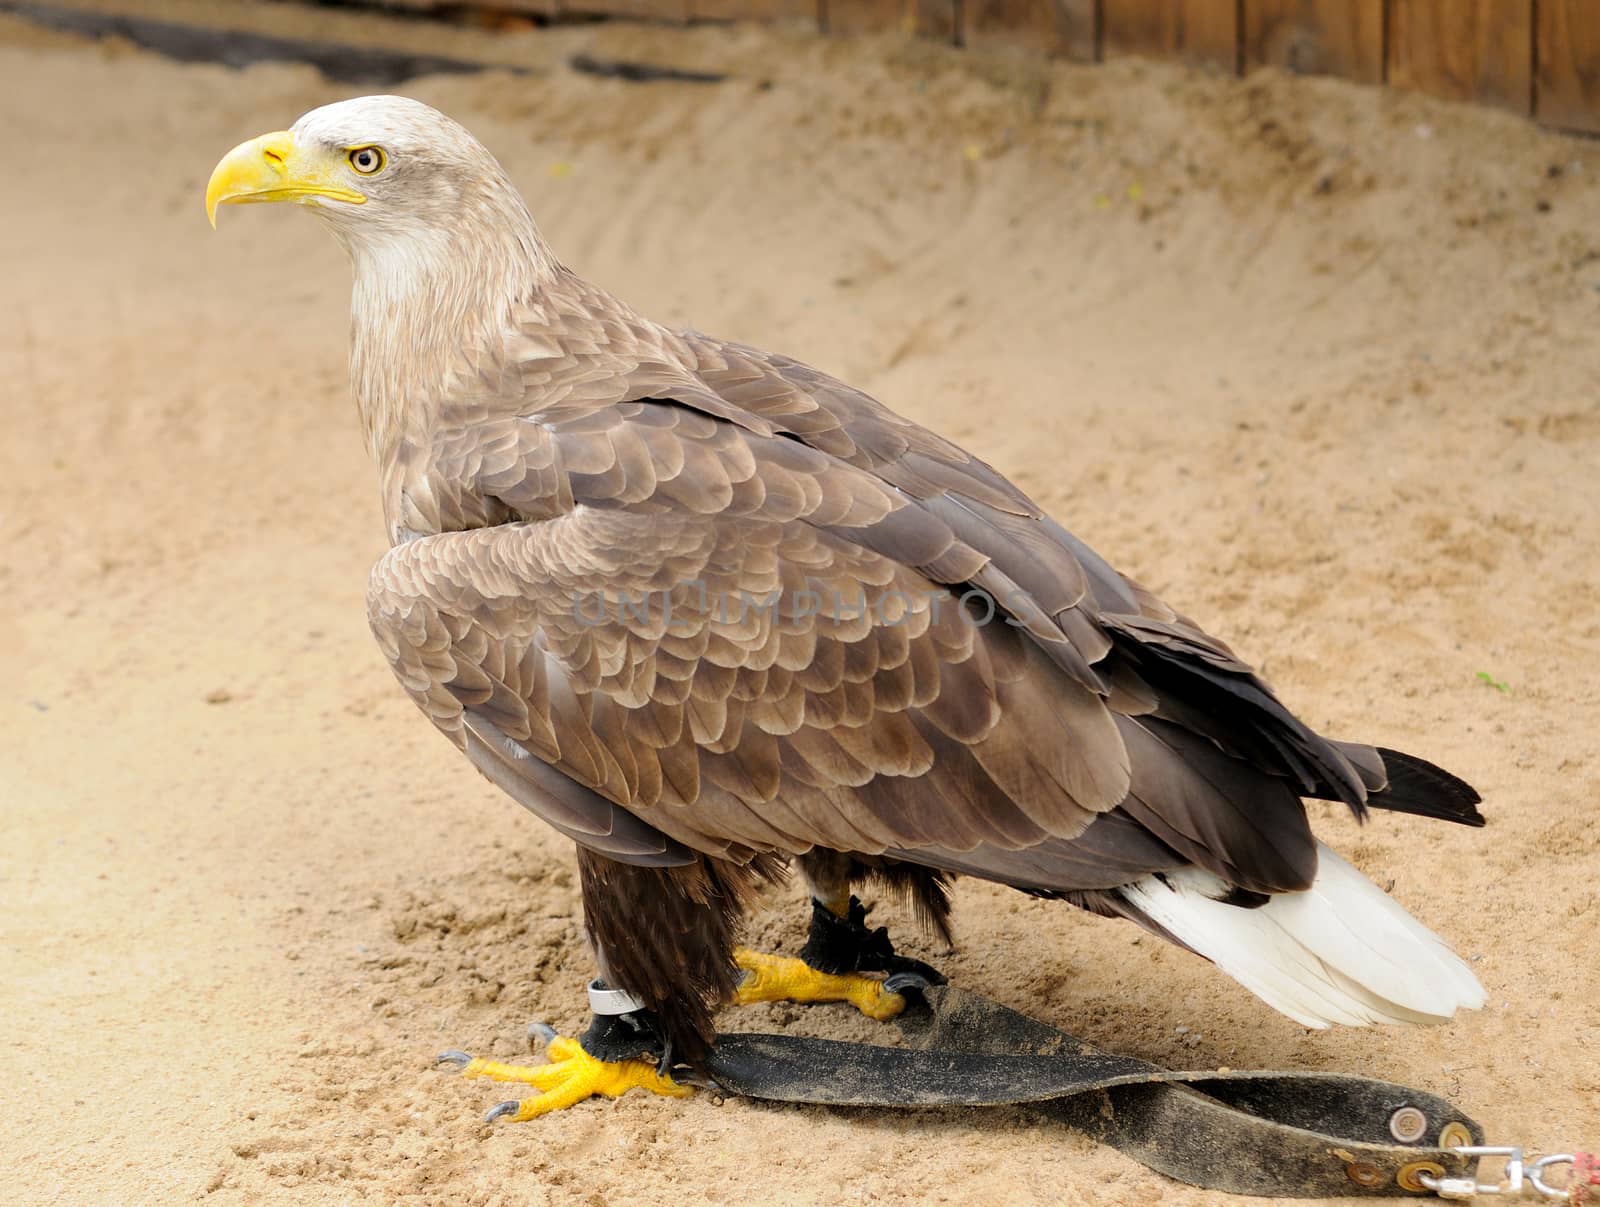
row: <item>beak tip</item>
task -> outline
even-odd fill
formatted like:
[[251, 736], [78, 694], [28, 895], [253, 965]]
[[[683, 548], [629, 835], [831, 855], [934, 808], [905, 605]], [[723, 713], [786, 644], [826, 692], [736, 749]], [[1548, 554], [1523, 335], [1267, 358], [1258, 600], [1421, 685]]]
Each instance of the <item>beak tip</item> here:
[[[216, 230], [218, 206], [245, 200], [262, 199], [255, 195], [272, 185], [283, 172], [286, 163], [294, 148], [293, 134], [289, 131], [279, 131], [248, 140], [234, 148], [217, 163], [207, 184], [206, 195], [206, 212], [211, 228]], [[271, 161], [272, 169], [268, 170], [267, 161]]]

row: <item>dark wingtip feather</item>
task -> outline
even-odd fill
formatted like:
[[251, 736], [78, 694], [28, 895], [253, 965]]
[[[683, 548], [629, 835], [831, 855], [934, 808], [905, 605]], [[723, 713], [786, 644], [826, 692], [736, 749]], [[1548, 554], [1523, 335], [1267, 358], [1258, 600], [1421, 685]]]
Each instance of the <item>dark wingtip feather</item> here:
[[1475, 827], [1483, 827], [1487, 821], [1475, 806], [1482, 801], [1480, 794], [1466, 782], [1426, 760], [1386, 748], [1377, 748], [1388, 774], [1388, 787], [1369, 795], [1369, 803], [1375, 808], [1435, 818]]

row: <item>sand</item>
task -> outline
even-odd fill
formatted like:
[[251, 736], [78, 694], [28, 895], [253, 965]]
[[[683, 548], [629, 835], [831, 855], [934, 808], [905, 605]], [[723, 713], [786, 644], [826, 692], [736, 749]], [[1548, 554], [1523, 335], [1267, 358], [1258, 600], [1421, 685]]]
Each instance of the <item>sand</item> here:
[[[1600, 838], [1594, 823], [1600, 750], [1600, 148], [1485, 110], [1268, 72], [1237, 82], [1168, 66], [1048, 67], [889, 40], [829, 43], [791, 32], [582, 28], [499, 43], [550, 72], [418, 81], [409, 91], [461, 118], [502, 157], [563, 257], [657, 317], [788, 351], [840, 374], [988, 458], [1092, 544], [1236, 645], [1314, 726], [1439, 760], [1484, 791], [1486, 831], [1383, 815], [1362, 829], [1332, 806], [1311, 806], [1318, 831], [1475, 963], [1490, 1004], [1442, 1029], [1303, 1031], [1200, 961], [1118, 924], [970, 881], [958, 889], [958, 949], [940, 950], [887, 902], [874, 915], [958, 981], [1117, 1050], [1169, 1063], [1366, 1071], [1454, 1097], [1500, 1141], [1547, 1151], [1600, 1141], [1600, 1024], [1593, 995]], [[581, 1026], [587, 977], [570, 848], [473, 773], [400, 694], [366, 630], [362, 590], [384, 530], [344, 379], [348, 268], [317, 225], [285, 207], [230, 211], [208, 232], [200, 200], [211, 166], [229, 146], [349, 92], [291, 65], [230, 72], [0, 24], [0, 117], [7, 132], [0, 277], [4, 555], [0, 562], [0, 972], [5, 988], [0, 1173], [9, 1202], [680, 1202], [1221, 1203], [1020, 1112], [890, 1115], [627, 1096], [521, 1126], [478, 1122], [503, 1090], [436, 1070], [440, 1048], [517, 1058], [529, 1019]], [[637, 86], [560, 70], [574, 48], [733, 71], [728, 84]], [[868, 1039], [875, 1028], [837, 1008], [761, 1008], [725, 1016], [729, 1025]], [[751, 922], [755, 941], [794, 950], [806, 915], [794, 888], [773, 892]]]

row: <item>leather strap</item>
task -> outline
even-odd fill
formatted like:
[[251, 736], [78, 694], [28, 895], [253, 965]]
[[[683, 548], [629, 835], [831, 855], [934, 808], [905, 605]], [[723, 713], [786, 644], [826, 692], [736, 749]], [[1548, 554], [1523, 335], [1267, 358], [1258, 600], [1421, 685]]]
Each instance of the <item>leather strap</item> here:
[[[1389, 1083], [1343, 1074], [1213, 1070], [1179, 1071], [1105, 1051], [989, 999], [951, 986], [929, 986], [898, 1020], [909, 1047], [897, 1048], [781, 1035], [721, 1033], [709, 1069], [724, 1092], [767, 1100], [881, 1108], [1026, 1105], [1179, 1181], [1231, 1193], [1293, 1197], [1429, 1195], [1417, 1175], [1474, 1176], [1476, 1160], [1448, 1151], [1451, 1146], [1482, 1144], [1480, 1127], [1440, 1097]], [[1390, 1127], [1415, 1138], [1410, 1144], [1397, 1140]]]

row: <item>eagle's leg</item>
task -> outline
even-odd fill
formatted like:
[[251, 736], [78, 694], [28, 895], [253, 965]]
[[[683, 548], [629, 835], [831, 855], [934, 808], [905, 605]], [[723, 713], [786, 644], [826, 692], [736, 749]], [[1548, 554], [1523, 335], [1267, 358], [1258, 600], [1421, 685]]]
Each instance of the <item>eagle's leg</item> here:
[[880, 1021], [895, 1017], [906, 1007], [903, 994], [886, 990], [884, 980], [870, 973], [911, 973], [933, 984], [944, 980], [930, 965], [896, 955], [885, 928], [870, 929], [865, 925], [866, 909], [851, 891], [853, 883], [872, 875], [908, 892], [931, 926], [947, 936], [948, 900], [939, 874], [903, 865], [866, 866], [848, 855], [816, 849], [798, 860], [812, 897], [811, 931], [798, 959], [740, 949], [734, 953], [737, 963], [747, 973], [734, 998], [740, 1004], [781, 1000], [812, 1003], [848, 1001], [866, 1015]]
[[736, 975], [733, 957], [734, 934], [756, 880], [782, 875], [780, 865], [759, 860], [745, 866], [704, 858], [686, 866], [646, 867], [620, 863], [580, 847], [578, 853], [586, 925], [602, 978], [590, 986], [591, 1027], [576, 1040], [537, 1024], [534, 1029], [547, 1044], [548, 1065], [516, 1066], [474, 1059], [461, 1052], [447, 1052], [439, 1059], [459, 1065], [465, 1075], [531, 1084], [541, 1091], [536, 1097], [497, 1105], [487, 1117], [525, 1120], [568, 1107], [593, 1095], [617, 1096], [636, 1086], [668, 1096], [685, 1096], [693, 1091], [682, 1079], [684, 1068], [702, 1074], [714, 1037], [713, 1008], [733, 995]]

